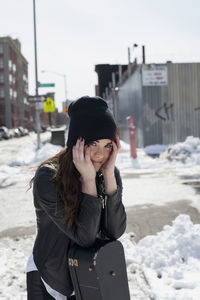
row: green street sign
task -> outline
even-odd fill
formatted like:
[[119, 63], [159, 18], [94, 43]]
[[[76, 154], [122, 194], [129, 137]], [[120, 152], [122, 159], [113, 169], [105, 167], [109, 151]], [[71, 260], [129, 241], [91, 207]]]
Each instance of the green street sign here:
[[55, 83], [39, 83], [39, 87], [55, 87]]

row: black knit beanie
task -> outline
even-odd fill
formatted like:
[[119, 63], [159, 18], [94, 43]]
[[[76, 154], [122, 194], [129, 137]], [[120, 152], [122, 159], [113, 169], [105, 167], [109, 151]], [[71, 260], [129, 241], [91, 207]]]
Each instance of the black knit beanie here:
[[94, 97], [84, 96], [73, 102], [69, 105], [68, 114], [70, 118], [69, 132], [68, 133], [67, 147], [73, 147], [76, 143], [77, 139], [81, 137], [85, 139], [85, 144], [88, 144], [93, 141], [103, 139], [108, 139], [115, 140], [116, 134], [116, 125], [112, 114], [108, 107], [108, 106], [105, 100], [99, 97]]

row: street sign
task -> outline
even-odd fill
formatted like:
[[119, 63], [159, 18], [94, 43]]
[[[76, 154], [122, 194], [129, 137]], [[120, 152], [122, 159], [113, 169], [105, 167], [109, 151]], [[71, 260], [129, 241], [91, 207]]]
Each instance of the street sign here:
[[153, 65], [147, 65], [143, 66], [142, 71], [142, 82], [143, 86], [161, 86], [168, 85], [168, 77], [167, 66], [157, 65], [151, 64]]
[[35, 109], [38, 110], [43, 110], [44, 106], [44, 103], [42, 102], [35, 102]]
[[46, 101], [44, 103], [44, 112], [48, 113], [49, 112], [54, 112], [55, 110], [55, 105], [53, 99], [52, 99], [49, 97], [47, 97]]
[[55, 83], [39, 83], [38, 85], [39, 89], [41, 87], [55, 87]]
[[34, 95], [29, 95], [28, 97], [28, 101], [31, 102], [35, 102], [33, 103], [38, 102], [44, 102], [46, 99], [46, 95], [36, 95], [38, 96]]
[[65, 107], [64, 110], [65, 113], [68, 114], [68, 107]]

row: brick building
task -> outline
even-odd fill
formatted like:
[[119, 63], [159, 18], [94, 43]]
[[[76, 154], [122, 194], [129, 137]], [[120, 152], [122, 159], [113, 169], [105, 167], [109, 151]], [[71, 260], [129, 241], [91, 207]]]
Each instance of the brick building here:
[[7, 36], [8, 37], [0, 37], [0, 126], [5, 126], [9, 128], [20, 126], [29, 127], [30, 123], [34, 118], [34, 112], [27, 101], [28, 91], [28, 63], [24, 56], [22, 55], [21, 50], [21, 45], [18, 39], [13, 40], [11, 37]]

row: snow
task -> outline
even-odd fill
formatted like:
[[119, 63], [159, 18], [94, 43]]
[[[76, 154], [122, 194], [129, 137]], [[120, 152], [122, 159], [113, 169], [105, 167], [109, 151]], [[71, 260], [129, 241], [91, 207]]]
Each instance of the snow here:
[[200, 164], [200, 139], [192, 136], [190, 136], [186, 138], [185, 142], [181, 143], [177, 143], [176, 145], [170, 146], [162, 156], [165, 158], [166, 158], [171, 161], [172, 160], [176, 160], [181, 161], [188, 164], [192, 164], [195, 163]]
[[[33, 245], [35, 236], [35, 216], [31, 190], [27, 191], [29, 181], [33, 177], [36, 167], [39, 163], [60, 151], [61, 147], [49, 144], [49, 132], [41, 135], [43, 144], [40, 150], [36, 150], [36, 134], [27, 137], [0, 142], [0, 200], [1, 204], [0, 221], [0, 299], [14, 299], [18, 300], [26, 299], [25, 276], [25, 268], [27, 259]], [[125, 233], [120, 239], [124, 247], [130, 289], [131, 299], [180, 300], [200, 300], [200, 225], [192, 223], [188, 215], [178, 215], [171, 225], [165, 225], [161, 231], [154, 235], [144, 237], [136, 244], [134, 240], [134, 233]], [[123, 193], [124, 203], [127, 208], [132, 206], [152, 204], [160, 206], [170, 202], [180, 201], [184, 199], [190, 201], [190, 205], [200, 210], [199, 196], [191, 186], [183, 184], [186, 177], [198, 181], [200, 177], [200, 139], [193, 137], [188, 137], [185, 142], [174, 145], [154, 145], [141, 149], [137, 149], [137, 159], [130, 158], [129, 145], [123, 142], [121, 144], [121, 149], [117, 159], [117, 163], [123, 179]], [[161, 154], [153, 159], [149, 154]]]
[[199, 299], [200, 293], [200, 225], [192, 223], [189, 216], [185, 215], [179, 215], [173, 222], [173, 226], [166, 225], [161, 232], [154, 236], [148, 236], [139, 241], [137, 245], [133, 245], [130, 241], [130, 237], [127, 233], [120, 239], [123, 243], [126, 254], [126, 259], [128, 272], [133, 273], [142, 266], [143, 271], [151, 289], [146, 290], [146, 294], [156, 299], [171, 300], [184, 299]]
[[144, 148], [145, 153], [150, 154], [160, 154], [166, 150], [169, 146], [165, 145], [162, 145], [157, 144], [153, 145], [147, 146]]
[[43, 161], [59, 152], [62, 148], [61, 146], [51, 145], [53, 144], [48, 143], [44, 144], [41, 148], [42, 149], [37, 150], [37, 146], [33, 144], [30, 143], [24, 148], [20, 151], [17, 154], [12, 160], [10, 164], [11, 166], [15, 166], [32, 165], [40, 162]]

